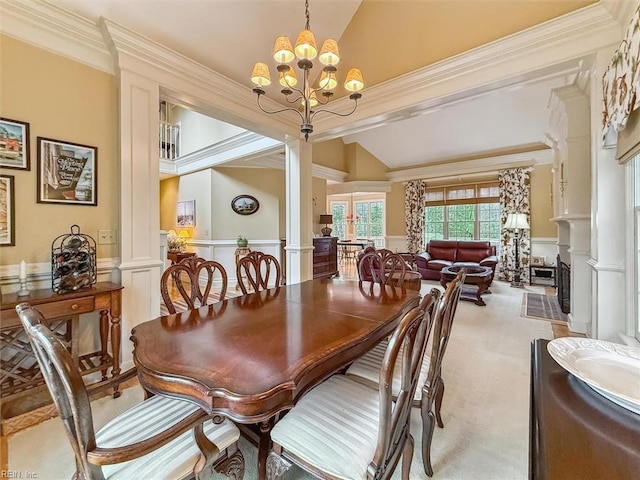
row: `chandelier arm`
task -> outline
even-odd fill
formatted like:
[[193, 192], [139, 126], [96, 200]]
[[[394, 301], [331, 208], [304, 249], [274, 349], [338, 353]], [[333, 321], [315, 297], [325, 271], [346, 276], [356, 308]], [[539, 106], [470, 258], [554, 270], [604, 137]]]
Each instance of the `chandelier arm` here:
[[339, 116], [344, 117], [351, 115], [356, 110], [357, 106], [357, 99], [352, 99], [354, 100], [354, 104], [352, 110], [347, 113], [341, 113], [337, 112], [327, 109], [321, 109], [315, 110], [311, 112], [310, 119], [313, 119], [317, 113], [321, 113], [324, 112]]
[[259, 94], [257, 103], [261, 111], [268, 114], [275, 114], [287, 111], [295, 111], [301, 118], [304, 122], [304, 118], [298, 109], [291, 107], [285, 107], [281, 109], [272, 111], [267, 110], [261, 105], [260, 96]]

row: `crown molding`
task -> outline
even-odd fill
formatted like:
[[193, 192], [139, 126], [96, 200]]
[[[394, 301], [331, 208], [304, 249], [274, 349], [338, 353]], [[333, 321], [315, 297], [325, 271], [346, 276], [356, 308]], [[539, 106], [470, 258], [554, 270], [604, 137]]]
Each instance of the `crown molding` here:
[[312, 176], [317, 178], [321, 178], [331, 182], [340, 183], [344, 183], [348, 176], [348, 172], [346, 172], [321, 165], [317, 164], [312, 164]]
[[[545, 75], [559, 75], [579, 71], [585, 58], [605, 46], [619, 42], [622, 36], [620, 25], [604, 6], [596, 4], [511, 35], [380, 84], [365, 89], [357, 110], [347, 120], [327, 116], [319, 118], [314, 125], [314, 140], [319, 141], [358, 132], [404, 118], [408, 115], [419, 115], [439, 106]], [[343, 97], [332, 102], [332, 108], [336, 111], [348, 110], [351, 100]]]
[[553, 151], [549, 149], [528, 152], [504, 155], [440, 164], [396, 171], [387, 173], [389, 180], [395, 182], [414, 180], [419, 178], [444, 180], [449, 178], [468, 177], [479, 174], [483, 175], [505, 169], [553, 163]]
[[340, 194], [361, 193], [375, 193], [379, 192], [383, 193], [387, 193], [391, 192], [392, 182], [388, 181], [351, 181], [342, 183], [327, 185], [326, 195]]
[[629, 0], [600, 0], [600, 2], [620, 24], [625, 30], [628, 26], [636, 9], [640, 6], [640, 2]]
[[39, 0], [28, 2], [21, 0], [1, 0], [0, 5], [0, 12], [2, 19], [0, 26], [1, 33], [100, 70], [113, 75], [116, 71], [112, 57], [100, 30], [94, 23], [83, 17], [52, 4]]

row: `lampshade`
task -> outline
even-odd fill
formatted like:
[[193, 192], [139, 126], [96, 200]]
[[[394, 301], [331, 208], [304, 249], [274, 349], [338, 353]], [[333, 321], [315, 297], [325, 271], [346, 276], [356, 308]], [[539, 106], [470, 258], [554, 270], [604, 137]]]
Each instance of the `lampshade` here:
[[529, 225], [527, 221], [526, 214], [522, 213], [509, 213], [505, 222], [504, 228], [511, 229], [530, 229]]
[[291, 68], [287, 71], [280, 72], [280, 76], [279, 81], [280, 85], [286, 88], [292, 87], [297, 84], [297, 78], [294, 69]]
[[362, 74], [360, 70], [356, 68], [353, 68], [348, 71], [344, 85], [346, 90], [353, 92], [357, 92], [362, 89], [364, 85], [363, 80]]
[[315, 58], [317, 54], [317, 49], [314, 35], [312, 31], [308, 30], [302, 30], [299, 34], [296, 42], [295, 49], [295, 55], [300, 59], [306, 59], [311, 60]]
[[167, 237], [173, 237], [173, 238], [177, 237], [177, 234], [175, 230], [169, 230], [167, 234]]
[[267, 65], [264, 63], [256, 63], [253, 68], [251, 76], [251, 81], [255, 84], [259, 86], [267, 86], [271, 83], [269, 70]]
[[330, 90], [334, 89], [337, 85], [337, 81], [335, 77], [335, 72], [327, 72], [323, 71], [319, 82], [319, 86], [323, 89]]
[[285, 64], [291, 62], [295, 57], [291, 44], [290, 39], [286, 36], [281, 36], [276, 38], [273, 52], [273, 56], [276, 61], [281, 64]]
[[320, 217], [319, 224], [332, 224], [332, 215], [330, 214], [321, 214]]
[[323, 43], [319, 56], [319, 61], [324, 65], [337, 65], [340, 60], [337, 42], [332, 39], [326, 39]]
[[190, 236], [187, 230], [181, 230], [178, 235], [178, 237], [183, 238], [189, 238]]

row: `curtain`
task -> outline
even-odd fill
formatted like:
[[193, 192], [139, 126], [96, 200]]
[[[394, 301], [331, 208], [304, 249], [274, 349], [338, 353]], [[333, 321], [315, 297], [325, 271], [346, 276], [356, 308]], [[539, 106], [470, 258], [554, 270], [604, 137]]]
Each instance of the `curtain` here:
[[617, 133], [625, 129], [630, 113], [640, 107], [640, 5], [635, 13], [623, 39], [619, 47], [616, 51], [603, 77], [603, 139], [605, 147], [615, 146]]
[[424, 251], [424, 218], [426, 183], [422, 180], [413, 180], [404, 183], [405, 187], [405, 218], [407, 242], [408, 251], [412, 253], [418, 253]]
[[[501, 222], [503, 226], [509, 213], [523, 213], [527, 215], [527, 220], [530, 226], [530, 175], [531, 167], [499, 170], [499, 181], [501, 216]], [[515, 248], [513, 240], [514, 236], [513, 230], [501, 229], [501, 259], [502, 267], [499, 279], [510, 281], [515, 266]], [[521, 281], [528, 281], [529, 276], [530, 236], [530, 229], [522, 229], [519, 235], [519, 256], [521, 268]]]

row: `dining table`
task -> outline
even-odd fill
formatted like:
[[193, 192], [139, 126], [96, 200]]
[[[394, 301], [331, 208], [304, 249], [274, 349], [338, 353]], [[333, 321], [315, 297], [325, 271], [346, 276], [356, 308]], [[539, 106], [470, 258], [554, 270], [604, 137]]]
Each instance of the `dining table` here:
[[269, 433], [280, 413], [289, 409], [308, 391], [331, 375], [340, 371], [392, 333], [402, 316], [420, 303], [419, 291], [364, 281], [330, 279], [313, 279], [224, 300], [201, 308], [157, 318], [137, 325], [132, 330], [133, 354], [141, 386], [152, 393], [192, 401], [213, 415], [223, 415], [238, 423], [255, 425], [259, 428], [258, 467], [259, 479], [266, 479], [266, 461], [271, 445]]

